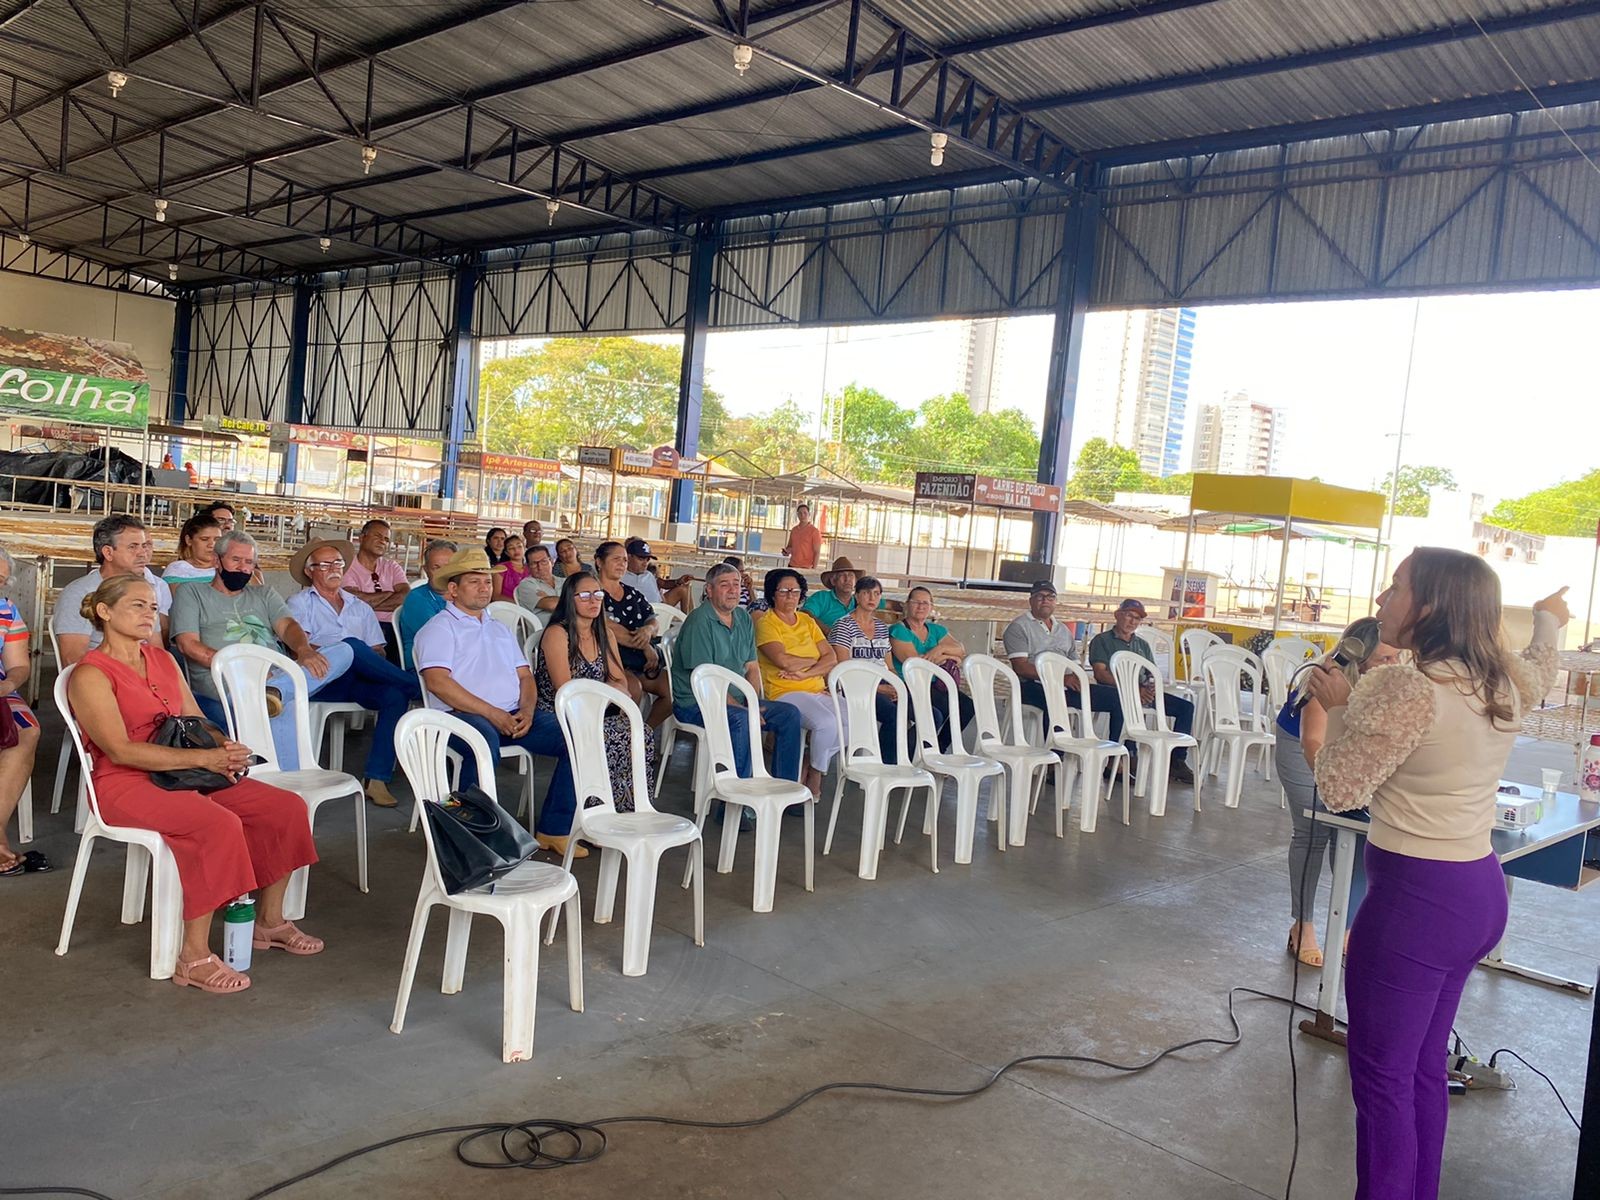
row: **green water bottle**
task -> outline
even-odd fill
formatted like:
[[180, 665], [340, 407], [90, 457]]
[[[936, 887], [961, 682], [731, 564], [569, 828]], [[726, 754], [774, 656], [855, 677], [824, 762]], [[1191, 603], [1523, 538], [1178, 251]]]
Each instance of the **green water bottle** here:
[[251, 898], [246, 895], [227, 905], [224, 912], [224, 961], [227, 966], [239, 972], [247, 972], [251, 964], [255, 907]]

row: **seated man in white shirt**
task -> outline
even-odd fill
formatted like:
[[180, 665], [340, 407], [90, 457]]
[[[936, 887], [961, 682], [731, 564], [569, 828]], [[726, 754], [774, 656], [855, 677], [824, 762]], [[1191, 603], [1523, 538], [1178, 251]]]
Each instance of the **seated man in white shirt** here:
[[663, 583], [650, 569], [650, 565], [655, 559], [648, 542], [636, 537], [627, 540], [625, 547], [627, 562], [622, 581], [640, 592], [652, 603], [668, 603], [687, 614], [692, 605], [691, 588], [695, 577], [690, 573]]
[[[476, 729], [487, 741], [492, 761], [498, 761], [501, 745], [510, 742], [536, 755], [556, 758], [557, 765], [536, 826], [536, 839], [542, 847], [564, 855], [575, 807], [575, 791], [564, 740], [554, 713], [538, 709], [535, 677], [513, 633], [487, 613], [502, 567], [492, 566], [483, 547], [461, 549], [433, 573], [432, 586], [442, 590], [447, 606], [418, 630], [413, 647], [415, 665], [427, 689], [429, 707], [451, 712]], [[474, 756], [464, 755], [461, 785], [465, 787], [477, 782]], [[587, 856], [580, 846], [574, 857]]]
[[291, 558], [290, 573], [304, 588], [287, 599], [286, 606], [313, 646], [322, 651], [343, 642], [353, 652], [350, 669], [317, 692], [318, 701], [353, 702], [374, 711], [377, 717], [365, 768], [367, 798], [380, 807], [394, 807], [397, 802], [388, 785], [393, 779], [396, 763], [394, 736], [398, 720], [421, 695], [415, 676], [393, 665], [384, 657], [385, 638], [376, 613], [366, 601], [341, 585], [348, 562], [354, 559], [354, 546], [348, 541], [324, 540], [308, 543]]
[[555, 611], [562, 583], [554, 577], [551, 548], [543, 544], [529, 545], [524, 556], [524, 567], [532, 573], [517, 586], [514, 593], [515, 602], [528, 611], [547, 615]]
[[160, 621], [152, 643], [164, 646], [168, 633], [172, 594], [168, 585], [147, 568], [152, 558], [153, 543], [143, 523], [135, 517], [119, 514], [101, 519], [93, 528], [93, 552], [97, 567], [65, 587], [58, 595], [52, 620], [60, 651], [61, 667], [75, 663], [101, 642], [102, 634], [79, 612], [83, 599], [98, 588], [103, 580], [121, 575], [142, 575], [155, 590]]

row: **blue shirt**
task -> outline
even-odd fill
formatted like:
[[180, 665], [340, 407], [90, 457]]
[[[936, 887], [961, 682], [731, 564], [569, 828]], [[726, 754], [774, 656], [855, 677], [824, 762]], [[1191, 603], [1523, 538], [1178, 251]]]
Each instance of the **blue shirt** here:
[[431, 618], [444, 610], [447, 603], [444, 596], [430, 585], [410, 589], [397, 612], [395, 622], [404, 662], [409, 665], [414, 663], [413, 644], [417, 633]]
[[347, 593], [343, 594], [341, 609], [335, 613], [331, 603], [310, 586], [287, 599], [286, 606], [313, 645], [319, 648], [335, 645], [352, 636], [368, 646], [381, 648], [386, 641], [374, 610], [363, 600]]

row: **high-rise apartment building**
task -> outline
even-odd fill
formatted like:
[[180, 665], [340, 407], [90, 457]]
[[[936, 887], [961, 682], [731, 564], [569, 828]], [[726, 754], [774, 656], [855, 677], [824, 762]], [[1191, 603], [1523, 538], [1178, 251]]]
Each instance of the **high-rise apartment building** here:
[[1258, 402], [1252, 402], [1246, 392], [1238, 391], [1227, 395], [1220, 404], [1201, 405], [1197, 412], [1197, 429], [1193, 465], [1194, 471], [1248, 475], [1269, 475], [1277, 472], [1285, 421], [1283, 410]]
[[1002, 374], [1004, 341], [1000, 318], [986, 318], [967, 321], [967, 334], [958, 369], [970, 407], [975, 414], [988, 413], [996, 407]]
[[1136, 452], [1143, 471], [1163, 477], [1180, 472], [1196, 314], [1190, 309], [1161, 309], [1109, 314], [1111, 323], [1098, 329], [1092, 343], [1086, 343], [1087, 362], [1081, 391], [1083, 416], [1096, 433]]

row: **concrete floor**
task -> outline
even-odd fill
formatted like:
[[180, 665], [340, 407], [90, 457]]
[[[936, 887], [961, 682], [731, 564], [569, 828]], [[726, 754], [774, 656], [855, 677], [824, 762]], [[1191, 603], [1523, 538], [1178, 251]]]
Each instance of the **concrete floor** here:
[[[1197, 817], [1179, 787], [1165, 818], [1102, 819], [1097, 834], [1056, 837], [1041, 810], [1024, 848], [998, 853], [990, 837], [967, 868], [951, 863], [952, 803], [941, 827], [941, 874], [930, 874], [922, 837], [888, 849], [875, 883], [854, 877], [859, 807], [849, 803], [832, 856], [818, 860], [816, 892], [804, 893], [798, 821], [787, 825], [774, 913], [750, 912], [749, 840], [733, 875], [707, 874], [706, 947], [692, 946], [690, 897], [663, 874], [648, 976], [620, 976], [621, 925], [583, 927], [587, 1012], [569, 1011], [561, 943], [544, 956], [534, 1060], [502, 1066], [499, 930], [478, 924], [462, 994], [439, 995], [445, 918], [433, 917], [404, 1035], [387, 1031], [423, 855], [402, 814], [369, 809], [372, 893], [357, 893], [349, 810], [322, 816], [306, 926], [330, 943], [320, 958], [259, 957], [248, 994], [216, 998], [147, 979], [148, 928], [119, 925], [121, 848], [96, 853], [68, 958], [52, 956], [76, 843], [66, 817], [41, 814], [39, 842], [60, 870], [0, 884], [0, 973], [7, 1052], [0, 1059], [0, 1185], [73, 1184], [119, 1197], [237, 1198], [366, 1142], [429, 1126], [552, 1115], [580, 1119], [633, 1111], [734, 1118], [761, 1113], [820, 1082], [843, 1077], [965, 1087], [1016, 1054], [1065, 1051], [1135, 1061], [1170, 1043], [1227, 1032], [1224, 997], [1232, 984], [1288, 993], [1286, 818], [1274, 787], [1251, 771], [1241, 809], [1223, 810], [1218, 789]], [[941, 1196], [1238, 1198], [1283, 1195], [1292, 1129], [1286, 1005], [1241, 999], [1242, 1045], [1189, 1051], [1136, 1078], [1065, 1066], [1019, 1071], [976, 1101], [933, 1102], [864, 1095], [828, 1096], [774, 1125], [743, 1133], [619, 1127], [602, 1162], [538, 1176], [465, 1170], [445, 1137], [384, 1150], [284, 1193], [289, 1197], [523, 1195], [530, 1184], [564, 1197]], [[1577, 1136], [1542, 1082], [1513, 1063], [1520, 1090], [1454, 1100], [1443, 1193], [1454, 1200], [1570, 1196]], [[1482, 971], [1470, 982], [1457, 1028], [1480, 1055], [1509, 1044], [1553, 1076], [1571, 1103], [1581, 1098], [1590, 1000]], [[1294, 1197], [1322, 1200], [1352, 1195], [1352, 1114], [1343, 1052], [1296, 1035], [1302, 1140]], [[1510, 929], [1518, 955], [1534, 964], [1593, 979], [1600, 956], [1600, 897], [1527, 886], [1518, 893]], [[1511, 776], [1535, 782], [1541, 765], [1571, 766], [1564, 748], [1529, 742], [1514, 754]], [[680, 750], [668, 780], [666, 806], [685, 807], [689, 754]], [[36, 790], [45, 811], [54, 746], [41, 753]], [[597, 856], [576, 865], [584, 898], [592, 901]], [[1302, 975], [1301, 998], [1315, 999], [1315, 979]]]

